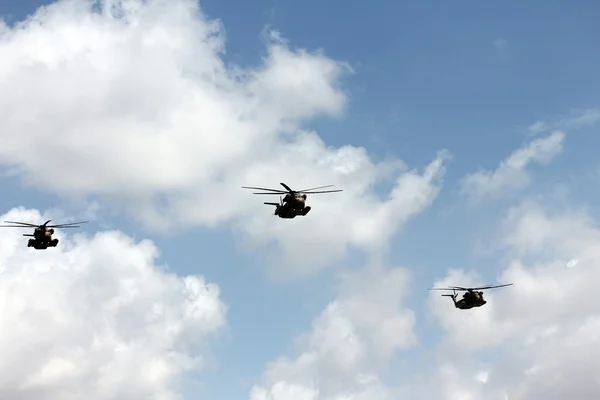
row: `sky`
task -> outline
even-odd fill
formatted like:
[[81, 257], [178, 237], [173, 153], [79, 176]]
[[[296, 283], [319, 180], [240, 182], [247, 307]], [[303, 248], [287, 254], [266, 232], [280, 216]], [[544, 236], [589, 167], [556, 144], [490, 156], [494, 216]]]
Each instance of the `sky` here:
[[[59, 246], [41, 252], [27, 248], [22, 229], [4, 228], [0, 240], [0, 397], [15, 400], [188, 400], [192, 399], [263, 400], [531, 400], [596, 399], [600, 397], [600, 318], [597, 287], [600, 282], [600, 164], [596, 150], [600, 144], [600, 57], [597, 51], [599, 5], [591, 1], [476, 2], [331, 2], [268, 0], [147, 0], [63, 1], [13, 0], [0, 4], [0, 154], [2, 219], [35, 223], [89, 220], [81, 229], [58, 231]], [[278, 187], [281, 181], [296, 189], [332, 184], [344, 192], [308, 196], [309, 215], [284, 221], [242, 186]], [[485, 292], [486, 306], [466, 311], [455, 309], [450, 300], [426, 289], [435, 286], [470, 286], [506, 283], [515, 285]]]

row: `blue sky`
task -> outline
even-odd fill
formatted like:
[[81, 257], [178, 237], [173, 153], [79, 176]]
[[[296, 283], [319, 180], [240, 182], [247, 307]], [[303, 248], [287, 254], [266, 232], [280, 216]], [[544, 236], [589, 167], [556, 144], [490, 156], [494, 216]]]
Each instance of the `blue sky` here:
[[[429, 208], [409, 221], [393, 238], [388, 263], [411, 268], [410, 292], [404, 303], [415, 311], [420, 347], [398, 356], [385, 376], [396, 382], [398, 370], [409, 373], [405, 360], [425, 370], [443, 333], [424, 307], [429, 295], [425, 289], [453, 268], [475, 269], [486, 281], [495, 282], [506, 260], [495, 253], [482, 254], [476, 250], [494, 239], [502, 215], [520, 199], [532, 197], [550, 198], [560, 184], [570, 189], [563, 210], [586, 205], [593, 216], [598, 216], [593, 204], [600, 200], [597, 148], [600, 143], [597, 124], [568, 130], [564, 151], [548, 166], [531, 165], [535, 183], [516, 196], [476, 205], [467, 204], [460, 190], [461, 178], [480, 169], [494, 170], [504, 158], [536, 137], [528, 134], [528, 127], [538, 120], [553, 121], [598, 107], [600, 98], [598, 39], [597, 3], [590, 1], [567, 2], [547, 1], [481, 3], [476, 1], [434, 2], [324, 2], [209, 0], [200, 3], [207, 16], [222, 20], [227, 38], [225, 61], [246, 67], [258, 66], [265, 55], [265, 27], [278, 30], [293, 48], [323, 49], [328, 57], [346, 62], [355, 70], [341, 82], [350, 103], [341, 117], [320, 116], [303, 123], [303, 128], [316, 130], [327, 145], [338, 147], [348, 144], [365, 147], [376, 160], [392, 156], [402, 159], [409, 168], [423, 169], [441, 148], [452, 152], [440, 194]], [[205, 394], [216, 399], [247, 399], [251, 385], [259, 383], [267, 363], [293, 350], [293, 338], [311, 328], [311, 322], [334, 297], [340, 267], [361, 268], [366, 257], [358, 251], [335, 263], [337, 267], [290, 283], [274, 283], [266, 274], [259, 255], [241, 251], [235, 236], [225, 227], [195, 228], [170, 236], [149, 232], [128, 217], [104, 217], [113, 228], [138, 237], [150, 237], [161, 250], [161, 260], [182, 275], [199, 273], [220, 286], [222, 298], [228, 306], [228, 334], [210, 344], [219, 369], [201, 373]], [[5, 211], [18, 204], [42, 210], [64, 203], [49, 192], [38, 194], [7, 178], [0, 203]], [[46, 2], [22, 0], [3, 2], [0, 12], [10, 23], [21, 20]], [[97, 228], [91, 225], [84, 230], [92, 234]]]

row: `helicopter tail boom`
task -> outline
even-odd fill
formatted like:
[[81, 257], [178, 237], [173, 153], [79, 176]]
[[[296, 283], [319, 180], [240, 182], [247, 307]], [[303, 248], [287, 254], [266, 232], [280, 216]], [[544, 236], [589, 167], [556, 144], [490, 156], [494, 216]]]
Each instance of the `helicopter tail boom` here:
[[450, 297], [456, 307], [457, 303], [457, 299], [456, 301], [457, 296], [455, 292], [454, 294], [445, 294], [440, 296], [445, 297]]

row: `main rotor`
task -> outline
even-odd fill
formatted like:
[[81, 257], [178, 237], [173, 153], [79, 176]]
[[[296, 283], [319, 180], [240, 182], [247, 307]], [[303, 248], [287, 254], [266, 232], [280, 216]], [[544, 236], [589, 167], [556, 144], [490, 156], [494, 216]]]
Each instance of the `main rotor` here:
[[513, 283], [509, 283], [511, 284], [495, 285], [491, 285], [472, 288], [467, 288], [455, 286], [450, 286], [447, 288], [432, 288], [428, 290], [442, 290], [461, 291], [465, 291], [470, 292], [484, 290], [495, 288], [498, 288], [505, 287], [513, 285]]
[[281, 190], [265, 188], [257, 187], [247, 187], [243, 186], [241, 187], [247, 189], [260, 190], [264, 192], [255, 192], [252, 194], [263, 195], [282, 195], [289, 194], [294, 195], [299, 193], [302, 194], [315, 194], [328, 193], [339, 192], [344, 191], [340, 189], [336, 190], [318, 191], [314, 190], [322, 189], [335, 186], [333, 185], [329, 185], [307, 189], [299, 190], [292, 190], [289, 186], [284, 183], [279, 183], [286, 189], [285, 191]]
[[41, 230], [52, 228], [62, 229], [69, 228], [80, 228], [79, 224], [86, 223], [90, 221], [83, 221], [71, 223], [51, 225], [47, 225], [53, 220], [47, 220], [44, 224], [38, 225], [29, 223], [14, 221], [3, 221], [8, 224], [13, 224], [11, 225], [0, 225], [0, 227], [25, 228], [43, 229]]

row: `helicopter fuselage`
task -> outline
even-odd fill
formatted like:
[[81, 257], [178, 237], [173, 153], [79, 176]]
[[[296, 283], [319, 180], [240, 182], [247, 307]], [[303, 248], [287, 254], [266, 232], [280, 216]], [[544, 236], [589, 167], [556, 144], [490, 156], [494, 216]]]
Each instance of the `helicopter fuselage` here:
[[480, 292], [466, 292], [461, 300], [456, 300], [457, 295], [446, 295], [452, 298], [456, 308], [465, 310], [483, 306], [488, 302], [483, 298], [483, 294]]
[[[33, 234], [33, 238], [28, 240], [28, 247], [32, 247], [37, 250], [44, 250], [50, 247], [57, 247], [59, 240], [53, 238], [54, 229], [46, 229], [36, 228]], [[26, 236], [31, 236], [30, 234]]]
[[51, 229], [36, 228], [34, 231], [33, 236], [36, 240], [41, 241], [47, 241], [49, 242], [53, 240], [52, 238], [54, 231], [54, 229], [50, 228]]
[[296, 206], [289, 203], [285, 203], [282, 205], [276, 205], [275, 215], [281, 218], [286, 219], [292, 219], [298, 216], [305, 216], [311, 210], [311, 206], [305, 206], [301, 208], [297, 208]]
[[282, 201], [284, 205], [291, 209], [300, 210], [304, 209], [306, 205], [306, 195], [299, 193], [295, 193], [291, 194], [286, 194]]
[[49, 247], [56, 247], [58, 244], [59, 240], [57, 239], [53, 239], [49, 241], [42, 241], [35, 239], [29, 239], [28, 243], [28, 247], [31, 247], [37, 250], [44, 250], [48, 248]]
[[456, 308], [463, 309], [469, 309], [483, 306], [488, 302], [484, 300], [482, 301], [465, 301], [463, 298], [455, 303]]

